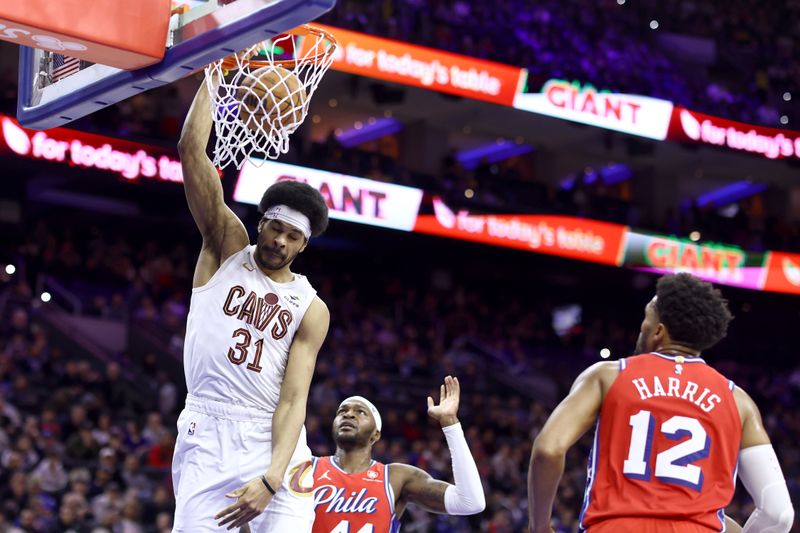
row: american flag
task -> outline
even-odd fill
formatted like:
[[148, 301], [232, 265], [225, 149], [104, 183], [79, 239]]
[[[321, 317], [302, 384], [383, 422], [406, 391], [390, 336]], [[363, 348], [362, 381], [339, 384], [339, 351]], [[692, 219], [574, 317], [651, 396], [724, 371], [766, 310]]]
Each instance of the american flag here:
[[52, 78], [54, 82], [58, 81], [66, 77], [76, 73], [80, 70], [80, 60], [76, 58], [66, 56], [59, 54], [53, 54], [53, 65]]

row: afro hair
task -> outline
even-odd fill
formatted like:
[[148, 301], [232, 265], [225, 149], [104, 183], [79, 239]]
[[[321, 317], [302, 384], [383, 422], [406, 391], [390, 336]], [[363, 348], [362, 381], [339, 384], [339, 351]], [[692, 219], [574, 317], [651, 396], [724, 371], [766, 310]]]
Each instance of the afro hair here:
[[317, 237], [327, 229], [328, 223], [328, 207], [320, 192], [308, 184], [296, 181], [280, 181], [267, 188], [259, 204], [259, 212], [264, 213], [270, 208], [277, 205], [285, 205], [304, 214], [310, 220], [311, 237]]
[[655, 309], [661, 322], [665, 325], [672, 340], [697, 350], [702, 351], [711, 347], [725, 337], [730, 322], [733, 318], [729, 310], [727, 302], [713, 285], [687, 273], [665, 275], [657, 281]]

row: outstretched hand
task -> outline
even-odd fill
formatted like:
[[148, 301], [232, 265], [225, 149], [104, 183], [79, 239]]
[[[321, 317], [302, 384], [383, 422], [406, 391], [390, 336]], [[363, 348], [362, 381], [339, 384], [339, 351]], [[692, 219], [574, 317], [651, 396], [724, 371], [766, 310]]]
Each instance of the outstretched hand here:
[[428, 415], [438, 421], [444, 427], [456, 424], [458, 423], [457, 414], [460, 397], [460, 386], [457, 378], [447, 376], [440, 388], [440, 397], [439, 404], [436, 405], [433, 398], [429, 396], [427, 399], [428, 405]]
[[230, 530], [239, 527], [244, 527], [250, 521], [263, 512], [273, 496], [267, 489], [260, 478], [255, 478], [239, 488], [227, 494], [226, 497], [238, 499], [235, 503], [215, 515], [215, 520], [220, 520], [219, 525], [221, 527], [228, 525], [227, 529]]

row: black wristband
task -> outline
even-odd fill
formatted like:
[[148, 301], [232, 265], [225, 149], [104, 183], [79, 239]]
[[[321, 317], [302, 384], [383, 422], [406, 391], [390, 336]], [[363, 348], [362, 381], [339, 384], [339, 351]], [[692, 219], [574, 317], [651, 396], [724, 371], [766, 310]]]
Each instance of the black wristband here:
[[261, 478], [261, 480], [264, 485], [270, 493], [274, 496], [277, 492], [271, 487], [266, 478], [263, 474]]

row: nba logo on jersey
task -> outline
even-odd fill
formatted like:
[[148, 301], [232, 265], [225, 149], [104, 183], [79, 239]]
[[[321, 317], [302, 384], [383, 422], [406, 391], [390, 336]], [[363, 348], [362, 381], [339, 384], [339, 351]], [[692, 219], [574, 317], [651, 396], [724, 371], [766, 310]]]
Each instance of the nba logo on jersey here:
[[189, 435], [193, 435], [195, 434], [196, 424], [193, 420], [189, 425], [189, 428], [187, 434]]

